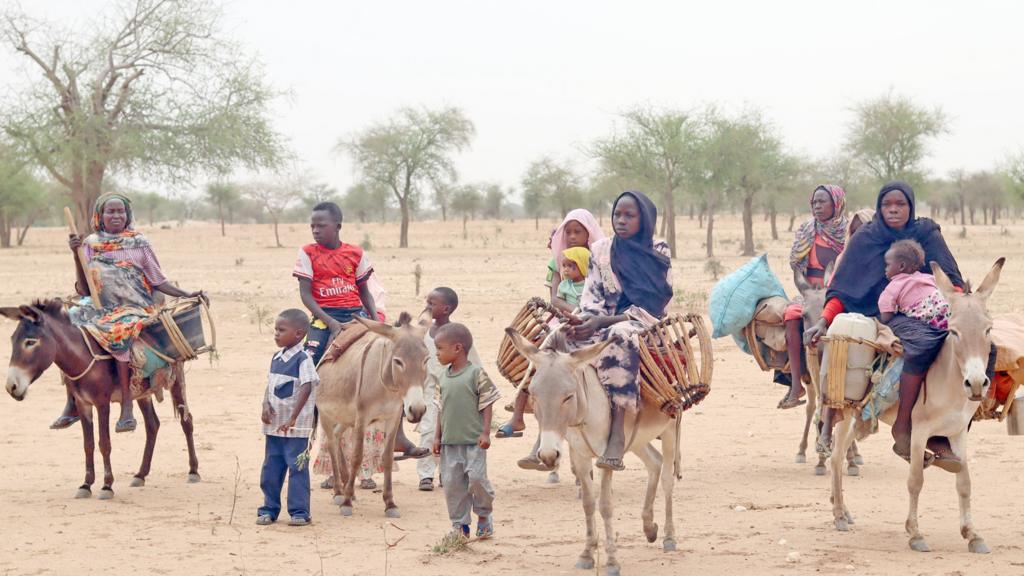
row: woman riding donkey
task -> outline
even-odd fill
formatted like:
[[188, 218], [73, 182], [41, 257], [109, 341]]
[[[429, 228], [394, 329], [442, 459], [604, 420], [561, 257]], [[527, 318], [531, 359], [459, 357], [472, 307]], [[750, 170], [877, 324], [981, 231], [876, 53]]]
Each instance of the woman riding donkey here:
[[[80, 296], [89, 296], [85, 268], [89, 269], [97, 282], [99, 303], [85, 298], [69, 312], [71, 321], [95, 339], [115, 360], [121, 396], [121, 413], [115, 427], [116, 432], [134, 431], [137, 425], [133, 415], [130, 387], [132, 345], [142, 328], [142, 322], [155, 313], [154, 290], [173, 297], [194, 297], [203, 295], [201, 291], [189, 292], [179, 289], [167, 280], [147, 238], [133, 229], [134, 219], [130, 200], [124, 195], [109, 193], [99, 197], [95, 203], [92, 218], [93, 233], [83, 239], [75, 234], [70, 236], [69, 245], [74, 255], [77, 277], [76, 290]], [[65, 410], [51, 428], [66, 428], [80, 418], [69, 389]], [[87, 262], [80, 262], [78, 254], [79, 247], [83, 247]]]
[[[803, 276], [812, 287], [821, 288], [826, 284], [825, 271], [833, 265], [846, 246], [849, 221], [845, 209], [846, 205], [845, 192], [840, 186], [828, 184], [816, 187], [810, 201], [813, 218], [805, 222], [798, 230], [791, 250], [790, 261], [794, 274]], [[804, 403], [803, 397], [806, 393], [802, 383], [803, 369], [803, 301], [798, 298], [786, 308], [784, 316], [791, 382], [789, 393], [777, 404], [780, 409], [794, 408]]]
[[[879, 300], [889, 281], [886, 272], [886, 255], [895, 243], [905, 240], [915, 240], [924, 251], [924, 266], [919, 272], [931, 274], [928, 263], [935, 262], [949, 278], [956, 290], [963, 292], [965, 285], [957, 265], [942, 235], [939, 225], [927, 218], [916, 218], [914, 192], [906, 182], [894, 181], [884, 185], [879, 192], [874, 219], [859, 230], [851, 239], [829, 287], [822, 319], [806, 331], [805, 338], [813, 344], [818, 341], [836, 315], [845, 311], [859, 313], [873, 317], [879, 317]], [[910, 457], [911, 415], [926, 373], [941, 349], [949, 332], [936, 325], [902, 314], [896, 314], [886, 322], [902, 343], [904, 364], [900, 377], [898, 414], [892, 430], [894, 440], [893, 451], [908, 462]], [[951, 472], [958, 472], [962, 466], [960, 459], [952, 452], [947, 437], [932, 437], [927, 444], [936, 465]], [[832, 422], [827, 417], [822, 429], [822, 443], [827, 445], [830, 440]], [[987, 371], [991, 379], [994, 370], [995, 350], [993, 346]]]
[[665, 242], [654, 243], [657, 213], [654, 203], [640, 191], [626, 191], [615, 200], [612, 215], [615, 237], [593, 243], [590, 269], [580, 301], [581, 322], [571, 327], [568, 334], [571, 348], [580, 348], [600, 341], [613, 340], [594, 363], [601, 383], [610, 396], [612, 408], [611, 427], [606, 451], [596, 464], [600, 469], [624, 470], [623, 457], [626, 447], [624, 424], [626, 411], [638, 411], [640, 357], [636, 334], [656, 324], [665, 314], [673, 295], [669, 249]]

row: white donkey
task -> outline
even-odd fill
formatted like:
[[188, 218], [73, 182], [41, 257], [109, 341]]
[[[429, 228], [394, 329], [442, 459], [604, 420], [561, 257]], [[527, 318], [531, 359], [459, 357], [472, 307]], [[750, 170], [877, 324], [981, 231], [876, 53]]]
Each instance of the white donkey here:
[[[560, 458], [559, 449], [564, 438], [568, 441], [572, 470], [581, 485], [582, 501], [586, 519], [586, 545], [576, 564], [577, 568], [592, 569], [595, 563], [594, 554], [598, 544], [594, 515], [596, 501], [592, 473], [594, 460], [604, 452], [610, 428], [610, 401], [591, 364], [613, 339], [571, 352], [566, 352], [564, 333], [557, 329], [539, 349], [507, 327], [506, 332], [517, 350], [533, 363], [536, 371], [529, 387], [540, 432], [539, 458], [547, 465], [554, 467]], [[637, 455], [646, 466], [648, 478], [642, 515], [644, 533], [649, 543], [657, 540], [658, 526], [653, 520], [653, 505], [660, 477], [664, 492], [665, 518], [664, 551], [674, 551], [676, 547], [672, 494], [678, 462], [664, 466], [662, 455], [649, 443], [660, 436], [663, 452], [677, 459], [678, 421], [667, 416], [656, 406], [645, 403], [637, 413], [626, 417], [627, 450]], [[615, 531], [613, 525], [612, 470], [601, 470], [600, 510], [605, 526], [606, 576], [618, 576], [620, 569], [616, 558]]]
[[[912, 413], [911, 461], [907, 483], [910, 499], [908, 515], [905, 527], [910, 536], [909, 545], [914, 550], [924, 552], [931, 550], [918, 528], [918, 500], [924, 481], [923, 473], [926, 443], [930, 437], [943, 436], [948, 438], [953, 451], [962, 460], [962, 470], [957, 473], [956, 486], [959, 499], [961, 536], [967, 540], [969, 552], [988, 553], [989, 549], [982, 537], [974, 530], [970, 506], [971, 485], [967, 454], [967, 429], [990, 384], [986, 369], [992, 342], [991, 331], [993, 324], [985, 304], [997, 284], [1005, 259], [1000, 257], [975, 293], [958, 293], [945, 273], [932, 261], [931, 266], [937, 286], [950, 305], [949, 333], [939, 354], [927, 374], [926, 381]], [[860, 416], [847, 407], [835, 433], [836, 448], [832, 455], [832, 496], [835, 525], [838, 530], [846, 531], [853, 520], [845, 504], [842, 483], [841, 463], [847, 449], [854, 439], [854, 422]], [[895, 418], [897, 405], [882, 414], [880, 419], [891, 425]]]

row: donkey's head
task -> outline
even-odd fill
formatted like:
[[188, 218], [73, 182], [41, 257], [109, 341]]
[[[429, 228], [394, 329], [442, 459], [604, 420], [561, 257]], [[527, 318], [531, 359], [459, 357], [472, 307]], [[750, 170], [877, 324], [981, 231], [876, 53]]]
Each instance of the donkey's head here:
[[950, 305], [949, 328], [949, 340], [952, 344], [955, 363], [961, 374], [965, 393], [971, 401], [979, 401], [983, 399], [990, 384], [986, 371], [992, 342], [991, 333], [993, 324], [986, 307], [987, 300], [998, 283], [1005, 258], [999, 258], [984, 279], [976, 292], [958, 293], [949, 278], [935, 262], [930, 263], [937, 286]]
[[423, 387], [427, 372], [428, 352], [423, 340], [427, 329], [426, 324], [412, 325], [412, 317], [404, 311], [395, 326], [359, 317], [355, 318], [371, 331], [388, 339], [392, 345], [390, 365], [382, 368], [385, 378], [390, 377], [393, 383], [389, 388], [399, 391], [403, 396], [404, 415], [410, 423], [416, 423], [420, 421], [426, 410]]
[[830, 263], [825, 271], [824, 284], [821, 288], [811, 285], [802, 272], [794, 270], [794, 282], [799, 292], [803, 299], [803, 307], [802, 317], [805, 329], [820, 321], [826, 299], [827, 286], [831, 279], [834, 269], [834, 263]]
[[539, 348], [528, 341], [512, 328], [506, 328], [506, 332], [516, 350], [531, 362], [535, 370], [529, 386], [529, 390], [540, 431], [539, 457], [547, 466], [555, 466], [560, 455], [558, 450], [569, 426], [578, 424], [586, 417], [587, 403], [581, 379], [577, 377], [577, 370], [597, 358], [607, 346], [615, 340], [610, 339], [572, 352], [567, 352], [564, 332], [561, 328], [552, 333]]
[[19, 322], [11, 338], [12, 352], [7, 378], [6, 389], [15, 400], [21, 401], [26, 396], [29, 386], [40, 377], [43, 373], [55, 360], [58, 346], [54, 333], [53, 319], [60, 316], [62, 308], [61, 300], [52, 300], [48, 302], [36, 302], [30, 305], [0, 308], [0, 315]]

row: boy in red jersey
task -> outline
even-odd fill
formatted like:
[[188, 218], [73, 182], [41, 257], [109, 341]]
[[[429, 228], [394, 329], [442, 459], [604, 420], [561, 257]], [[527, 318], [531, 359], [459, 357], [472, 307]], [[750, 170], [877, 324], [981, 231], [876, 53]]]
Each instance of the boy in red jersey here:
[[[368, 282], [373, 273], [373, 269], [361, 246], [343, 243], [340, 238], [343, 216], [340, 207], [332, 202], [323, 202], [314, 206], [311, 214], [310, 225], [314, 243], [302, 246], [292, 275], [298, 279], [301, 300], [314, 318], [307, 335], [306, 348], [314, 363], [318, 364], [331, 341], [343, 330], [342, 326], [362, 311], [367, 318], [378, 319], [375, 302]], [[399, 435], [396, 439], [395, 450], [401, 454], [394, 459], [422, 458], [430, 454], [429, 449], [417, 447], [405, 437], [403, 429], [399, 426]]]

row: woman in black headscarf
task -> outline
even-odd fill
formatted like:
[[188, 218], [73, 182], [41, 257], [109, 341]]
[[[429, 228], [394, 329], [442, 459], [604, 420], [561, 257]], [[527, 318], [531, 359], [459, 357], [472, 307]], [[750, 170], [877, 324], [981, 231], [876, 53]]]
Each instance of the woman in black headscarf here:
[[608, 345], [597, 363], [599, 379], [612, 400], [612, 424], [606, 451], [596, 464], [600, 468], [622, 470], [625, 445], [623, 426], [625, 412], [638, 410], [639, 404], [638, 376], [640, 361], [635, 334], [650, 327], [663, 317], [673, 294], [671, 283], [671, 263], [667, 243], [654, 241], [657, 213], [654, 203], [642, 192], [628, 191], [620, 195], [613, 206], [612, 220], [615, 233], [612, 239], [604, 239], [592, 245], [591, 265], [580, 303], [582, 323], [572, 328], [569, 335], [575, 348], [619, 335], [622, 343]]
[[[927, 262], [936, 262], [948, 276], [957, 289], [963, 290], [964, 284], [960, 271], [941, 233], [940, 226], [929, 218], [916, 218], [914, 192], [906, 182], [894, 181], [886, 184], [879, 191], [874, 219], [862, 226], [849, 242], [827, 292], [825, 309], [821, 320], [804, 334], [807, 340], [815, 344], [837, 314], [847, 311], [874, 317], [879, 316], [878, 299], [888, 283], [885, 273], [885, 254], [893, 243], [907, 239], [916, 240], [925, 250], [925, 265], [920, 272], [932, 274]], [[900, 314], [887, 323], [902, 343], [904, 364], [900, 379], [898, 417], [892, 428], [894, 440], [893, 451], [909, 462], [911, 424], [911, 413], [926, 373], [941, 349], [948, 332]], [[950, 471], [958, 471], [962, 464], [952, 451], [946, 438], [931, 438], [928, 444], [936, 459], [936, 464]], [[830, 442], [831, 423], [827, 417], [823, 433], [823, 442]]]

